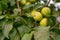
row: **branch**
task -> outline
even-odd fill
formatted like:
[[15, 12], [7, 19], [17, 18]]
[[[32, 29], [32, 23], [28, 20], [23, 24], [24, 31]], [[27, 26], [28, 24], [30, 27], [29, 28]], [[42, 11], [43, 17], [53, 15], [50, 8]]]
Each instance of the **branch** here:
[[[17, 8], [21, 10], [21, 7], [19, 5], [19, 1], [17, 0], [16, 1]], [[21, 11], [18, 13], [21, 14]]]
[[50, 0], [49, 0], [47, 4], [47, 6], [50, 2]]
[[16, 0], [16, 4], [18, 9], [19, 9], [19, 4], [18, 0]]

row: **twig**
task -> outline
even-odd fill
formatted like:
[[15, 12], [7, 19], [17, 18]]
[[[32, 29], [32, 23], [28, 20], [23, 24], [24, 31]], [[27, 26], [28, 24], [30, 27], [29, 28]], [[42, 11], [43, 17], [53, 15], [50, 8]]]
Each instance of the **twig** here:
[[16, 4], [18, 9], [20, 9], [20, 12], [19, 12], [21, 15], [21, 7], [19, 6], [19, 2], [20, 1], [16, 0]]
[[19, 10], [19, 7], [20, 9], [19, 4], [18, 0], [16, 0], [17, 7]]
[[49, 0], [47, 4], [47, 6], [50, 2], [50, 0]]

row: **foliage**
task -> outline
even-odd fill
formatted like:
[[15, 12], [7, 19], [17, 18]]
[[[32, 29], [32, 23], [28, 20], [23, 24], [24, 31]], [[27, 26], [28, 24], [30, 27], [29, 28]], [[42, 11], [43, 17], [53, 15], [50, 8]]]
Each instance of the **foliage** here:
[[[31, 3], [26, 5], [21, 4], [21, 0], [0, 0], [0, 40], [60, 40], [60, 22], [57, 21], [57, 17], [59, 17], [60, 16], [59, 12], [60, 14], [60, 11], [55, 11], [54, 7], [52, 6], [49, 7], [51, 10], [51, 14], [45, 18], [48, 18], [49, 23], [48, 21], [48, 26], [44, 27], [45, 26], [40, 26], [39, 23], [39, 21], [35, 21], [31, 15], [29, 14], [34, 10], [35, 10], [39, 12], [41, 12], [41, 9], [44, 7], [48, 7], [46, 4], [40, 4], [40, 0], [37, 0], [33, 2], [31, 2], [28, 0], [26, 1]], [[44, 15], [43, 17], [45, 17]], [[52, 11], [52, 9], [53, 9], [53, 10]]]

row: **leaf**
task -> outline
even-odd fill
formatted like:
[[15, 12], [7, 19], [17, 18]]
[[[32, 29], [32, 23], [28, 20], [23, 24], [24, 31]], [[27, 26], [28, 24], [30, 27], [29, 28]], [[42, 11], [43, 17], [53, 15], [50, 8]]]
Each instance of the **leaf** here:
[[22, 8], [25, 9], [35, 6], [33, 5], [35, 4], [29, 4], [31, 5], [26, 5]]
[[18, 33], [15, 35], [15, 39], [13, 40], [20, 40], [20, 35]]
[[56, 0], [56, 2], [60, 2], [60, 0]]
[[33, 35], [33, 32], [29, 33], [24, 34], [24, 35], [21, 40], [31, 40]]
[[4, 3], [8, 3], [9, 0], [0, 0]]
[[1, 19], [0, 22], [0, 30], [3, 30], [7, 20], [5, 19]]
[[4, 40], [5, 37], [3, 35], [1, 29], [0, 31], [0, 40]]
[[[0, 16], [2, 13], [2, 11], [0, 11]], [[0, 8], [0, 10], [1, 10], [1, 9]]]
[[2, 15], [1, 14], [0, 19], [3, 19], [5, 17]]
[[8, 0], [10, 1], [10, 5], [13, 6], [15, 5], [15, 0]]
[[57, 35], [56, 38], [56, 40], [60, 40], [60, 35]]
[[[2, 10], [2, 7], [0, 2], [0, 10]], [[0, 13], [1, 15], [1, 11]]]
[[10, 31], [9, 38], [10, 36], [10, 40], [14, 40], [15, 38], [16, 33], [17, 33], [16, 29], [13, 29], [11, 33]]
[[27, 23], [30, 28], [32, 27], [34, 21], [33, 18], [24, 16], [23, 18], [25, 19]]
[[21, 26], [17, 28], [19, 33], [21, 37], [26, 33], [28, 33], [32, 30], [26, 26], [22, 25]]
[[20, 36], [15, 28], [10, 32], [10, 36], [9, 34], [10, 37], [10, 40], [20, 40]]
[[2, 9], [6, 9], [8, 7], [7, 2], [8, 4], [8, 0], [1, 0], [1, 7]]
[[1, 35], [3, 36], [0, 36], [0, 40], [4, 40], [5, 36]]
[[18, 14], [21, 10], [22, 9], [17, 9], [16, 7], [13, 11], [15, 15], [19, 15]]
[[2, 31], [0, 31], [0, 40], [4, 40], [5, 36], [2, 34]]
[[50, 16], [49, 18], [48, 16], [49, 26], [54, 26], [56, 23], [56, 18], [54, 16]]
[[19, 17], [16, 17], [15, 21], [18, 22], [23, 23], [21, 24], [25, 25], [29, 26], [26, 20], [22, 17], [18, 16]]
[[5, 37], [10, 38], [8, 36], [10, 31], [12, 30], [13, 26], [13, 24], [11, 23], [6, 23], [4, 27], [3, 34]]
[[38, 27], [37, 29], [36, 27], [36, 32], [34, 34], [34, 39], [37, 40], [48, 40], [49, 38], [50, 32], [49, 31], [49, 27]]

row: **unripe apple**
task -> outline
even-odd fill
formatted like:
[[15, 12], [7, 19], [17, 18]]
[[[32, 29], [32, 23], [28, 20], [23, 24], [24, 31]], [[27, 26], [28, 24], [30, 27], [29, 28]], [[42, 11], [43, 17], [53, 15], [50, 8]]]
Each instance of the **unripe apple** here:
[[24, 5], [27, 3], [26, 0], [21, 0], [21, 4]]
[[32, 15], [35, 21], [40, 21], [43, 17], [41, 13], [36, 11], [32, 13]]
[[30, 5], [32, 3], [28, 2], [27, 1], [26, 5]]
[[41, 13], [45, 16], [49, 16], [51, 12], [50, 8], [46, 7], [44, 7], [43, 9], [42, 7]]
[[33, 17], [36, 11], [34, 9], [31, 13], [32, 18]]
[[43, 18], [40, 22], [40, 26], [47, 26], [48, 24], [48, 19], [47, 18]]

